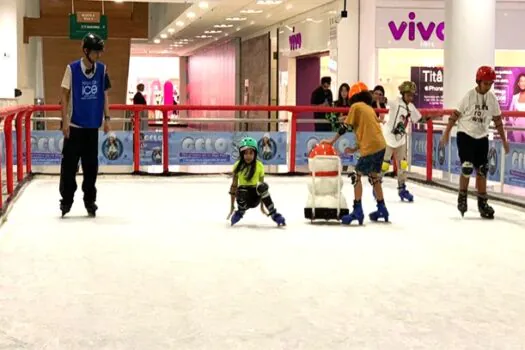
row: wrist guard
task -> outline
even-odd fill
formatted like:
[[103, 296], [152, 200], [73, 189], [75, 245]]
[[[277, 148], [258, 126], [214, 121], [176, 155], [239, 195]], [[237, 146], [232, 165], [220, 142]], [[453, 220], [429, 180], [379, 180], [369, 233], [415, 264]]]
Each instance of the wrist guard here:
[[231, 185], [229, 193], [230, 195], [235, 196], [237, 191], [237, 186], [235, 185]]
[[352, 127], [350, 126], [344, 125], [346, 124], [341, 124], [341, 125], [338, 130], [338, 134], [340, 135], [344, 135], [347, 131], [352, 131]]

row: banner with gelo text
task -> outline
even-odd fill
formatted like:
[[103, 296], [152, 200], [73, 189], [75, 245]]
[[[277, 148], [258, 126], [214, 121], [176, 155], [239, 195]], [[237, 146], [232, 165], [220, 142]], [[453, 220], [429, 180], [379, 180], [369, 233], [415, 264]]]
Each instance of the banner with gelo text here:
[[140, 164], [145, 166], [162, 165], [162, 143], [163, 137], [162, 132], [140, 132]]
[[170, 164], [175, 165], [232, 165], [239, 157], [239, 153], [238, 148], [241, 140], [246, 137], [252, 137], [258, 142], [258, 158], [266, 165], [282, 165], [287, 163], [287, 134], [283, 132], [187, 132], [174, 132], [169, 135]]
[[426, 132], [413, 132], [411, 135], [411, 160], [412, 166], [422, 167], [426, 167], [427, 158], [426, 153], [427, 141], [426, 136]]
[[[308, 156], [313, 147], [325, 139], [330, 139], [334, 137], [335, 133], [333, 132], [298, 132], [296, 139], [296, 166], [303, 166], [308, 164]], [[359, 156], [358, 151], [354, 154], [346, 154], [345, 149], [349, 147], [355, 147], [356, 144], [355, 135], [349, 132], [339, 138], [339, 140], [333, 145], [340, 157], [343, 165], [355, 165]]]
[[[99, 154], [98, 158], [100, 166], [113, 165], [132, 165], [133, 161], [133, 136], [131, 132], [119, 131], [106, 134], [99, 132]], [[64, 138], [61, 131], [33, 131], [31, 136], [32, 164], [36, 166], [41, 166], [60, 165], [62, 157], [62, 151], [64, 143]], [[14, 148], [14, 162], [16, 162], [16, 148]]]
[[514, 186], [525, 187], [525, 144], [514, 143], [510, 143], [510, 152], [506, 155], [505, 164], [504, 183], [510, 185]]
[[[489, 141], [488, 164], [488, 175], [487, 177], [489, 181], [494, 181], [498, 182], [501, 181], [501, 158], [502, 154], [501, 149], [502, 148], [501, 141], [497, 140]], [[461, 174], [462, 163], [459, 158], [458, 150], [457, 145], [457, 141], [456, 137], [451, 137], [451, 159], [450, 172], [457, 175]], [[476, 177], [476, 171], [473, 171], [472, 177]]]

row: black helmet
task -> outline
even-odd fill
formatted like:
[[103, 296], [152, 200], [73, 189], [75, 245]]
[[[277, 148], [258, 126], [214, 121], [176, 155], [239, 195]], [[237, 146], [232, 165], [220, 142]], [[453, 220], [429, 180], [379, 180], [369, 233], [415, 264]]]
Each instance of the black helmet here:
[[87, 49], [89, 51], [104, 51], [104, 40], [100, 37], [97, 35], [92, 33], [88, 33], [83, 39], [83, 49]]

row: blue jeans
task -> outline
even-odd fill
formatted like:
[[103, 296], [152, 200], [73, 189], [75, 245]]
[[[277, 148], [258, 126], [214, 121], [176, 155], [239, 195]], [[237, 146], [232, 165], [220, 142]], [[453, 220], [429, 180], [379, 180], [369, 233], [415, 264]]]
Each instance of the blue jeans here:
[[357, 162], [355, 169], [357, 173], [364, 175], [368, 175], [372, 173], [380, 174], [382, 165], [384, 158], [385, 153], [385, 149], [381, 150], [381, 151], [365, 156], [360, 157]]

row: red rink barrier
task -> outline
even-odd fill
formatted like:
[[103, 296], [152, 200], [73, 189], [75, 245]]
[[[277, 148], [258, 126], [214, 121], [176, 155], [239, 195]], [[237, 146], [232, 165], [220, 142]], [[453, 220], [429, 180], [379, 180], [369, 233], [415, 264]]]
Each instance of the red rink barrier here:
[[[207, 106], [185, 105], [147, 106], [123, 105], [111, 105], [110, 109], [113, 111], [134, 112], [133, 122], [134, 148], [133, 169], [134, 173], [138, 173], [140, 169], [140, 111], [162, 111], [162, 126], [163, 140], [162, 144], [163, 166], [163, 174], [169, 174], [169, 150], [168, 143], [169, 121], [169, 112], [178, 111], [225, 111], [248, 112], [286, 112], [286, 118], [259, 120], [259, 122], [270, 123], [289, 123], [290, 139], [288, 157], [288, 172], [292, 174], [296, 172], [296, 150], [298, 115], [305, 112], [348, 113], [348, 108], [340, 108], [309, 106], [257, 106], [253, 105], [237, 106]], [[29, 177], [32, 173], [31, 154], [31, 137], [33, 112], [60, 112], [61, 106], [57, 105], [28, 105], [11, 107], [0, 109], [0, 121], [3, 127], [5, 142], [5, 159], [1, 161], [5, 164], [5, 193], [3, 187], [0, 193], [0, 210], [4, 210], [6, 202], [12, 199], [17, 190]], [[433, 117], [426, 122], [427, 141], [426, 146], [427, 154], [426, 181], [432, 181], [433, 147], [433, 133], [436, 121], [442, 121], [444, 117], [451, 114], [454, 110], [420, 109], [421, 115]], [[237, 123], [253, 122], [249, 119], [228, 119], [202, 118], [177, 118], [177, 120], [191, 121], [193, 123], [208, 123], [222, 120]], [[525, 112], [503, 112], [503, 117], [525, 117]], [[16, 146], [17, 162], [14, 164], [14, 143]], [[377, 109], [378, 113], [384, 114], [389, 111], [385, 109]], [[0, 174], [0, 183], [4, 183], [3, 170]], [[15, 184], [15, 169], [16, 171], [16, 187]], [[13, 140], [13, 133], [15, 138], [15, 144]], [[4, 199], [6, 193], [8, 199]]]

